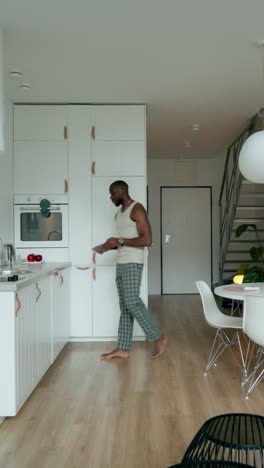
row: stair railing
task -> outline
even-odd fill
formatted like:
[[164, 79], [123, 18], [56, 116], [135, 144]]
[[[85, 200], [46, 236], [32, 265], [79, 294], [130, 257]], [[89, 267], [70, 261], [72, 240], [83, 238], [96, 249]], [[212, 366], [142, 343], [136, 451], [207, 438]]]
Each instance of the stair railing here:
[[220, 229], [219, 236], [219, 284], [223, 284], [223, 269], [226, 258], [229, 243], [231, 236], [233, 224], [240, 193], [243, 178], [240, 172], [238, 165], [239, 154], [242, 146], [245, 141], [250, 135], [256, 131], [256, 124], [259, 113], [257, 113], [250, 121], [249, 125], [247, 127], [233, 142], [228, 148], [224, 171], [221, 187], [219, 201], [219, 225]]

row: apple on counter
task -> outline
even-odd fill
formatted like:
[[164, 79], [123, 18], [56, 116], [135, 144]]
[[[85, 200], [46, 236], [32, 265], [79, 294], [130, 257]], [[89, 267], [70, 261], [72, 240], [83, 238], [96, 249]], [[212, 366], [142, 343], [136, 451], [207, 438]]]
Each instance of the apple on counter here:
[[27, 261], [30, 262], [34, 262], [35, 260], [35, 255], [32, 253], [27, 256]]
[[41, 262], [43, 257], [41, 256], [43, 255], [37, 254], [36, 255], [32, 253], [27, 256], [27, 261], [31, 263], [34, 262]]

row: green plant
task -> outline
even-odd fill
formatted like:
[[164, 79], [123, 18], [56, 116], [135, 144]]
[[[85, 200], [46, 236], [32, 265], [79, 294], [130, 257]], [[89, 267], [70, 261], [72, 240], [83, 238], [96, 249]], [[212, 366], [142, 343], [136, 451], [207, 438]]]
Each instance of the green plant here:
[[239, 273], [244, 275], [243, 282], [264, 282], [264, 249], [261, 243], [258, 232], [256, 224], [243, 224], [237, 227], [235, 232], [236, 238], [239, 238], [243, 233], [249, 229], [254, 231], [256, 235], [257, 243], [258, 241], [258, 246], [252, 246], [249, 251], [251, 258], [253, 263], [258, 264], [250, 268], [247, 264], [241, 264], [239, 268]]

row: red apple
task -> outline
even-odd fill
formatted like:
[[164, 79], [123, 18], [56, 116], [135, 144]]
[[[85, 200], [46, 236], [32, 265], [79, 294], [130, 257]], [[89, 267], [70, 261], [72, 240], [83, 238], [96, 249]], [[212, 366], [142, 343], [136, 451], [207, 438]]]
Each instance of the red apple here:
[[34, 262], [35, 260], [35, 255], [32, 253], [27, 256], [27, 261], [30, 262]]
[[42, 255], [38, 254], [36, 255], [35, 256], [35, 261], [37, 262], [41, 262], [42, 260]]

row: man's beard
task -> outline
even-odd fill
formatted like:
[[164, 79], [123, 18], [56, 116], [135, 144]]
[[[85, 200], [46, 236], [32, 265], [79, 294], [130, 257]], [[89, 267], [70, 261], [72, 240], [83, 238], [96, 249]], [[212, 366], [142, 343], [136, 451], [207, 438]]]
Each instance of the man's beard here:
[[115, 206], [117, 206], [117, 207], [121, 205], [122, 203], [122, 199], [120, 198], [115, 202]]

